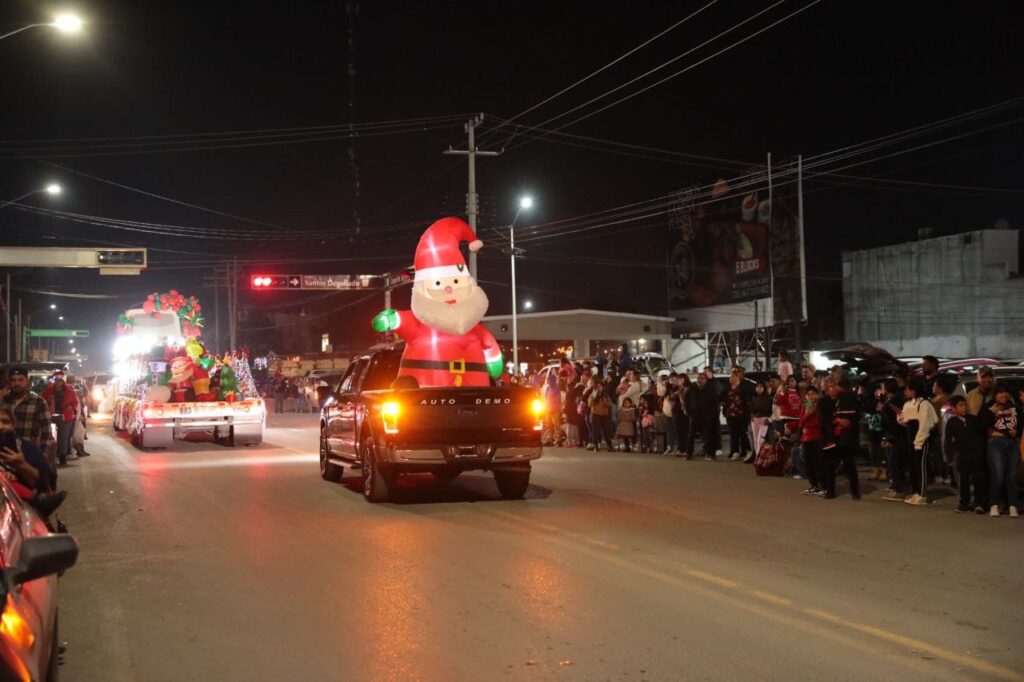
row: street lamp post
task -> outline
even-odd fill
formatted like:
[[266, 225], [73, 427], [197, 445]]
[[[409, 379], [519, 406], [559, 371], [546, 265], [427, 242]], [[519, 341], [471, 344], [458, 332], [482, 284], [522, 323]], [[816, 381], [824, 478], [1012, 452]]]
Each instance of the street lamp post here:
[[512, 321], [513, 345], [513, 370], [514, 376], [519, 370], [518, 343], [516, 285], [516, 254], [514, 240], [514, 227], [517, 220], [523, 210], [527, 210], [531, 208], [533, 204], [532, 196], [523, 196], [519, 202], [519, 207], [510, 226], [510, 249], [511, 283]]
[[60, 14], [52, 22], [32, 23], [10, 32], [0, 35], [0, 40], [8, 38], [27, 30], [38, 27], [52, 27], [63, 33], [76, 33], [80, 31], [82, 27], [82, 22], [81, 18], [73, 14]]
[[[6, 276], [5, 337], [6, 362], [10, 363], [12, 359], [12, 345], [11, 296], [10, 292], [11, 288], [11, 276], [9, 272]], [[60, 184], [54, 183], [49, 183], [45, 187], [27, 192], [19, 196], [0, 204], [1, 209], [11, 204], [15, 204], [21, 200], [39, 193], [44, 193], [54, 196], [61, 194], [63, 190]], [[18, 318], [20, 323], [21, 318]]]

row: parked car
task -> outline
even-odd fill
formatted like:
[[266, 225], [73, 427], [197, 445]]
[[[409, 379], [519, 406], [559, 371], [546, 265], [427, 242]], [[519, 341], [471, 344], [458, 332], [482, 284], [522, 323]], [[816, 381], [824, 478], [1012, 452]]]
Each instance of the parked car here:
[[427, 472], [446, 482], [469, 470], [491, 470], [503, 499], [520, 499], [528, 488], [532, 461], [541, 457], [543, 405], [532, 389], [520, 386], [391, 388], [399, 372], [402, 349], [377, 349], [355, 360], [322, 410], [320, 422], [320, 477], [335, 482], [342, 478], [344, 464], [359, 464], [364, 497], [371, 502], [387, 502], [398, 474]]
[[892, 376], [907, 369], [907, 364], [893, 356], [887, 350], [868, 344], [858, 344], [844, 348], [822, 352], [820, 355], [828, 362], [829, 367], [839, 364], [843, 365], [849, 374], [856, 378], [874, 381]]
[[326, 400], [338, 385], [341, 379], [344, 375], [344, 371], [338, 370], [313, 370], [307, 375], [313, 394], [307, 397], [315, 402], [317, 407], [322, 408]]
[[111, 411], [116, 393], [114, 382], [114, 376], [110, 374], [98, 373], [85, 378], [88, 399], [87, 399], [90, 412], [107, 412]]
[[[1019, 392], [1024, 389], [1024, 368], [1017, 366], [999, 366], [991, 368], [997, 383], [1004, 384], [1009, 388], [1014, 399], [1018, 399]], [[964, 373], [959, 376], [960, 384], [955, 388], [954, 395], [964, 395], [978, 385], [976, 372]]]
[[79, 550], [77, 542], [69, 534], [51, 534], [42, 520], [27, 504], [21, 501], [4, 478], [0, 476], [0, 587], [2, 602], [0, 617], [0, 680], [57, 680], [59, 660], [58, 599], [58, 575], [76, 563]]

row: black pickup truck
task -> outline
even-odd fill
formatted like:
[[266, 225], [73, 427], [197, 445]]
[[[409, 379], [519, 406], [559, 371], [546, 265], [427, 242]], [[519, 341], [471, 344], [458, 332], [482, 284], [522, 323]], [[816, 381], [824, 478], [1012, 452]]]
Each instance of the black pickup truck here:
[[428, 472], [444, 483], [469, 470], [492, 470], [500, 493], [506, 499], [522, 498], [528, 488], [531, 469], [530, 462], [541, 457], [543, 404], [532, 390], [523, 387], [391, 388], [397, 378], [402, 349], [378, 349], [354, 360], [321, 410], [319, 460], [322, 479], [336, 482], [342, 478], [344, 464], [357, 465], [361, 471], [364, 497], [371, 502], [387, 502], [398, 474]]

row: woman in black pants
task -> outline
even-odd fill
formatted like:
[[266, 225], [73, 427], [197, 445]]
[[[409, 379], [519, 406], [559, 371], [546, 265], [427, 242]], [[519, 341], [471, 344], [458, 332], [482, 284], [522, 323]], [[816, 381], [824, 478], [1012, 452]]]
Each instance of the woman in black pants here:
[[742, 390], [740, 374], [733, 372], [730, 377], [729, 382], [730, 387], [722, 403], [722, 410], [727, 422], [730, 438], [730, 460], [737, 460], [750, 453], [741, 452], [747, 444], [745, 437], [750, 424], [750, 408], [749, 403]]

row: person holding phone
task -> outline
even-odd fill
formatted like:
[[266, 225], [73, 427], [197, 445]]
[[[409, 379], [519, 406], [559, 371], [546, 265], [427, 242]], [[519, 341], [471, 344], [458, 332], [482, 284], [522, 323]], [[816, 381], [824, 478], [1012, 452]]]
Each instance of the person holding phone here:
[[7, 477], [12, 486], [21, 498], [28, 502], [46, 519], [66, 498], [66, 491], [53, 492], [54, 478], [48, 462], [39, 449], [30, 441], [18, 437], [15, 428], [15, 418], [13, 410], [5, 405], [0, 405], [0, 472]]

